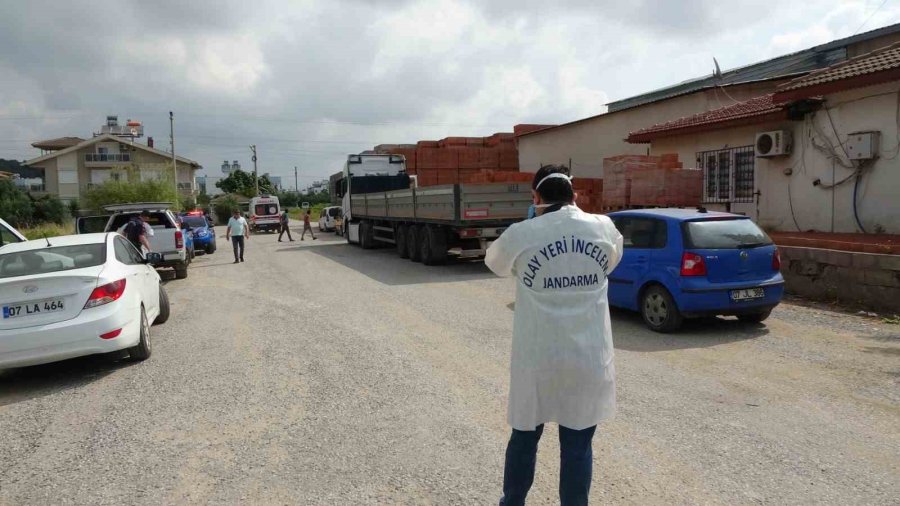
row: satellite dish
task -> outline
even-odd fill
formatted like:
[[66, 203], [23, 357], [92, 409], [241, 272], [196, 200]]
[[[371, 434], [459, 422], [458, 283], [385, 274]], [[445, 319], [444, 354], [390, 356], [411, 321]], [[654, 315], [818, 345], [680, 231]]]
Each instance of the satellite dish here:
[[132, 136], [137, 136], [138, 132], [136, 128], [131, 128], [130, 132]]
[[715, 57], [713, 59], [715, 68], [714, 73], [714, 77], [718, 79], [722, 79], [722, 73], [718, 62]]

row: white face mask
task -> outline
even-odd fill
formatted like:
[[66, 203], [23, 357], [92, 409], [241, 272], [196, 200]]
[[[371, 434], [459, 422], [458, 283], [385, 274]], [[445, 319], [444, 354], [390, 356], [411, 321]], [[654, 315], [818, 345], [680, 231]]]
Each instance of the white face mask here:
[[564, 179], [571, 184], [572, 177], [565, 174], [559, 173], [553, 173], [546, 176], [538, 182], [534, 189], [537, 190], [543, 183], [549, 179]]

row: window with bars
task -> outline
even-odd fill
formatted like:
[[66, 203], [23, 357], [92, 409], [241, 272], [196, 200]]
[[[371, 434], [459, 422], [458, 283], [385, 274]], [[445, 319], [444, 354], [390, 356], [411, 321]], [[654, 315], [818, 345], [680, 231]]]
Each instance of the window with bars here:
[[753, 145], [722, 150], [701, 152], [697, 154], [698, 166], [703, 170], [704, 178], [704, 187], [703, 203], [752, 203], [755, 189], [755, 154]]

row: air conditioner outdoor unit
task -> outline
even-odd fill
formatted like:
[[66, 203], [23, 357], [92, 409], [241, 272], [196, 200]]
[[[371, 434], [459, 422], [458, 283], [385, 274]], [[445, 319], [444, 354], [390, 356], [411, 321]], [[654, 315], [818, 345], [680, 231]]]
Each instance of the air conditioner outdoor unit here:
[[757, 157], [773, 157], [790, 155], [792, 147], [792, 135], [791, 131], [783, 130], [761, 132], [756, 134], [755, 153]]

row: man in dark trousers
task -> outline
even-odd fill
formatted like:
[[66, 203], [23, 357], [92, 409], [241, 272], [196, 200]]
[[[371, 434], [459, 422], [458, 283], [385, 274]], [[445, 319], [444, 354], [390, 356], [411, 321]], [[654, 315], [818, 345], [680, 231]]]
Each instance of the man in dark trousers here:
[[597, 424], [613, 415], [615, 408], [614, 354], [607, 297], [608, 277], [622, 256], [623, 239], [609, 217], [584, 213], [574, 205], [576, 197], [567, 168], [563, 166], [543, 166], [535, 175], [531, 188], [536, 217], [510, 226], [487, 250], [485, 263], [497, 275], [515, 277], [516, 289], [512, 344], [508, 418], [512, 431], [506, 453], [501, 506], [523, 506], [534, 479], [537, 447], [546, 423], [555, 422], [559, 427], [560, 453], [559, 503], [563, 506], [587, 506], [592, 474], [592, 441]]
[[226, 232], [226, 236], [232, 241], [234, 253], [234, 263], [244, 262], [244, 255], [245, 239], [249, 239], [249, 226], [245, 218], [240, 215], [240, 211], [236, 209], [233, 214], [228, 223]]
[[313, 241], [317, 239], [312, 229], [310, 221], [310, 214], [311, 210], [307, 209], [304, 215], [304, 222], [303, 231], [301, 237], [301, 241], [304, 240], [305, 235], [307, 231], [312, 235]]
[[290, 242], [294, 241], [292, 238], [289, 226], [289, 217], [288, 212], [285, 208], [280, 218], [281, 222], [280, 231], [278, 239], [278, 242], [282, 242], [282, 237], [285, 232], [287, 233]]

